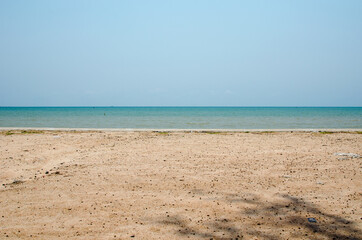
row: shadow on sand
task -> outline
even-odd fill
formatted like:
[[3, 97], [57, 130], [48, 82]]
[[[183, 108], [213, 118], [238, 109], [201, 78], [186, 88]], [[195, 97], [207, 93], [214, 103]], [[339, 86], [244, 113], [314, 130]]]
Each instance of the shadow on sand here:
[[[197, 223], [192, 222], [186, 214], [172, 215], [159, 220], [156, 222], [164, 227], [172, 227], [172, 229], [176, 229], [175, 234], [180, 237], [188, 237], [208, 239], [249, 239], [253, 237], [259, 239], [269, 239], [274, 240], [287, 238], [292, 239], [362, 239], [362, 234], [356, 223], [345, 219], [343, 217], [322, 212], [315, 204], [306, 202], [302, 198], [298, 198], [287, 195], [279, 195], [273, 202], [263, 201], [255, 195], [250, 194], [246, 197], [238, 197], [234, 195], [228, 195], [222, 199], [222, 204], [238, 204], [249, 207], [239, 208], [243, 210], [224, 215], [231, 218], [211, 219]], [[308, 221], [308, 217], [316, 218], [317, 222], [315, 223]]]

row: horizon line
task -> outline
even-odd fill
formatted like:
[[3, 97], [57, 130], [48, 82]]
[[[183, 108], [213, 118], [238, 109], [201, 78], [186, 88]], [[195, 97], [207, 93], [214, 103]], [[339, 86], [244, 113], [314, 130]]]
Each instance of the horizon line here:
[[0, 108], [12, 108], [10, 107], [18, 108], [22, 107], [23, 108], [37, 108], [35, 107], [44, 108], [68, 108], [66, 107], [72, 108], [70, 107], [79, 108], [98, 108], [107, 107], [112, 108], [110, 107], [119, 108], [144, 108], [148, 107], [153, 108], [151, 107], [158, 108], [178, 108], [176, 107], [185, 108], [205, 108], [209, 107], [218, 108], [244, 108], [242, 107], [249, 108], [255, 108], [259, 107], [268, 108], [278, 108], [282, 107], [289, 108], [333, 108], [353, 107], [358, 108], [362, 107], [362, 106], [276, 106], [224, 106], [201, 106], [203, 105], [197, 106], [186, 106], [188, 105], [182, 106], [176, 106], [168, 105], [170, 106], [165, 106], [149, 105], [151, 106], [143, 105], [128, 106], [110, 105], [97, 105], [91, 106], [93, 105], [83, 106], [80, 105], [76, 106], [60, 106], [62, 105], [56, 106], [22, 106], [18, 105], [20, 106], [0, 106]]

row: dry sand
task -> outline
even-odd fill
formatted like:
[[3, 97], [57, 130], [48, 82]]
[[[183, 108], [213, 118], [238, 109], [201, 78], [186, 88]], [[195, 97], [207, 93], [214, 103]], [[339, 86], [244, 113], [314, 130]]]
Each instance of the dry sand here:
[[[361, 158], [335, 156], [337, 152], [361, 154], [362, 135], [357, 133], [337, 133], [329, 134], [305, 132], [201, 133], [174, 132], [170, 133], [105, 131], [69, 132], [60, 131], [28, 132], [15, 131], [12, 135], [2, 130], [0, 137], [0, 239], [203, 239], [362, 239], [361, 185]], [[310, 223], [307, 218], [315, 218], [317, 223]]]

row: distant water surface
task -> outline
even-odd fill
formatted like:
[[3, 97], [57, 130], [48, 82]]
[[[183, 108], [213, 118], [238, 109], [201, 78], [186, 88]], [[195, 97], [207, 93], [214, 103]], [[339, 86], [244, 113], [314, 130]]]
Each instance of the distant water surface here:
[[286, 129], [349, 128], [362, 128], [362, 107], [0, 107], [0, 127], [34, 127], [65, 128], [136, 128], [169, 129]]

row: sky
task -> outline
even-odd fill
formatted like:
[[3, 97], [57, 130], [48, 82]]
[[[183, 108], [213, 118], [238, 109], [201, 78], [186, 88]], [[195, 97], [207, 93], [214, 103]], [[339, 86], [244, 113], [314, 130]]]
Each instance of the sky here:
[[0, 4], [0, 106], [362, 106], [362, 0], [287, 0], [283, 1], [257, 0], [178, 0], [150, 1], [133, 0], [101, 1], [61, 0], [55, 1], [41, 0], [2, 0]]

